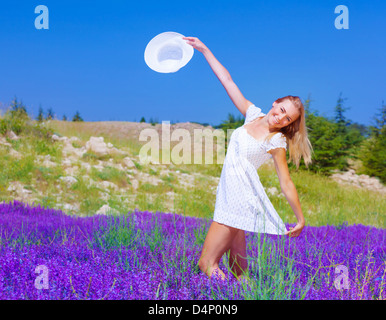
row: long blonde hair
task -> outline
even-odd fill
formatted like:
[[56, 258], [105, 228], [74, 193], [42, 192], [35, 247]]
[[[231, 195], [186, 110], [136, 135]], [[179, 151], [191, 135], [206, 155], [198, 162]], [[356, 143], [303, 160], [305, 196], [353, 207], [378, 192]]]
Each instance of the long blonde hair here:
[[[287, 100], [291, 101], [294, 106], [299, 112], [299, 116], [297, 120], [286, 126], [278, 131], [285, 135], [287, 141], [287, 145], [289, 152], [289, 160], [296, 164], [297, 169], [299, 168], [301, 157], [303, 157], [306, 168], [312, 162], [311, 158], [311, 154], [313, 150], [310, 142], [308, 138], [308, 134], [306, 125], [305, 120], [305, 112], [303, 104], [298, 96], [293, 96], [289, 95], [278, 99], [274, 102], [279, 103]], [[272, 132], [267, 136], [266, 140], [270, 139], [278, 132]]]

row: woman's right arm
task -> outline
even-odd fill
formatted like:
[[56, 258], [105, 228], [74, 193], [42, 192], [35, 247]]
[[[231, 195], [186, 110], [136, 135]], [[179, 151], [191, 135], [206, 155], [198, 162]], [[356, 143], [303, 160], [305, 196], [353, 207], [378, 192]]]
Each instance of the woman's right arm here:
[[245, 118], [246, 112], [248, 108], [252, 103], [245, 98], [237, 86], [233, 81], [229, 73], [225, 67], [217, 60], [213, 54], [198, 38], [194, 37], [183, 37], [184, 40], [188, 40], [187, 43], [191, 45], [203, 54], [210, 66], [213, 71], [224, 87], [235, 106], [236, 106]]

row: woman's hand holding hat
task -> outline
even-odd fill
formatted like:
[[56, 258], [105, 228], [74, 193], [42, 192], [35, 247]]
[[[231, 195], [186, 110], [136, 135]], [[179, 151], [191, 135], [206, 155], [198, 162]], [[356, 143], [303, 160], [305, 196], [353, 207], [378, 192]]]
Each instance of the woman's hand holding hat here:
[[203, 53], [208, 48], [196, 37], [185, 37], [181, 38], [184, 40], [188, 40], [187, 43], [197, 50]]

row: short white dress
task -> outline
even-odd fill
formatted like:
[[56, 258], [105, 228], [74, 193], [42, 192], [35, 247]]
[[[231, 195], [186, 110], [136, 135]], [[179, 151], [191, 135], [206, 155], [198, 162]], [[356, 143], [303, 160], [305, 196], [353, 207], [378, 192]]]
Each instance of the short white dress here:
[[[228, 147], [216, 193], [216, 200], [213, 221], [229, 226], [251, 232], [267, 233], [272, 234], [284, 234], [286, 230], [284, 223], [276, 211], [266, 193], [257, 173], [257, 169], [265, 162], [273, 156], [266, 151], [277, 148], [283, 148], [287, 151], [287, 146], [286, 137], [280, 132], [274, 135], [268, 142], [260, 141], [251, 136], [243, 126], [242, 126], [233, 131]], [[254, 105], [250, 105], [247, 110], [244, 125], [252, 121], [257, 118], [265, 115], [259, 108]]]

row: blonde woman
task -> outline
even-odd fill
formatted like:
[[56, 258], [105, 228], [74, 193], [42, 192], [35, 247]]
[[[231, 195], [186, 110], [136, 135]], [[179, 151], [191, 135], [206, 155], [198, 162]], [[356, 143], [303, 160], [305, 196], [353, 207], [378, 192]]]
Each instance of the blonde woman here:
[[[246, 253], [245, 231], [284, 235], [298, 237], [305, 225], [305, 221], [295, 186], [290, 177], [285, 151], [289, 148], [289, 157], [298, 167], [302, 156], [306, 165], [311, 164], [311, 157], [312, 147], [307, 136], [304, 107], [298, 96], [287, 96], [276, 100], [267, 114], [245, 98], [233, 81], [229, 73], [219, 62], [208, 48], [197, 37], [183, 37], [186, 42], [203, 54], [213, 71], [224, 87], [232, 101], [240, 112], [246, 117], [244, 125], [233, 131], [222, 170], [219, 184], [217, 190], [214, 216], [203, 246], [198, 265], [202, 271], [210, 277], [215, 272], [224, 279], [225, 275], [219, 267], [219, 263], [224, 253], [229, 251], [229, 263], [232, 270], [238, 279], [247, 274], [248, 267]], [[288, 230], [272, 205], [261, 183], [256, 169], [269, 158], [273, 158], [282, 191], [290, 205], [297, 219], [297, 224]]]

